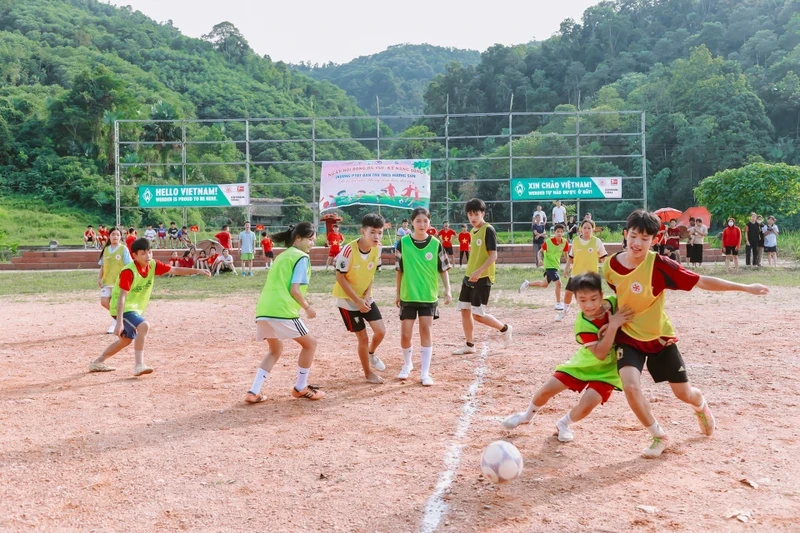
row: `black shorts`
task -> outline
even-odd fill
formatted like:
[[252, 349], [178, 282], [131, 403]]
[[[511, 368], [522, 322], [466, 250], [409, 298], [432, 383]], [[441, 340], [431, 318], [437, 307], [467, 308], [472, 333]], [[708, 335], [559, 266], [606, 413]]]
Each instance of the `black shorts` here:
[[353, 333], [365, 330], [366, 326], [366, 322], [372, 322], [382, 320], [382, 316], [376, 303], [372, 302], [370, 310], [368, 312], [364, 313], [360, 311], [351, 311], [340, 307], [339, 310], [345, 325], [348, 331]]
[[566, 286], [566, 291], [575, 292], [575, 287], [574, 280], [578, 277], [576, 276], [571, 276], [568, 280]]
[[558, 270], [559, 269], [546, 269], [544, 275], [549, 283], [554, 282], [560, 280], [560, 276]]
[[488, 278], [481, 278], [476, 282], [469, 282], [469, 278], [465, 277], [462, 284], [458, 302], [469, 303], [472, 307], [479, 308], [488, 305], [491, 291], [491, 284]]
[[617, 363], [618, 369], [628, 366], [633, 366], [641, 372], [646, 363], [648, 371], [655, 382], [684, 383], [689, 381], [684, 362], [676, 343], [665, 347], [659, 353], [644, 353], [628, 345], [620, 344], [617, 349]]
[[771, 253], [777, 253], [777, 246], [773, 246], [769, 247], [764, 247], [764, 252]]
[[450, 256], [452, 256], [454, 255], [453, 248], [452, 246], [448, 247], [447, 246], [443, 246], [443, 248], [446, 254]]
[[431, 316], [435, 319], [439, 318], [437, 303], [427, 303], [405, 302], [400, 302], [400, 320], [416, 320], [417, 316], [422, 317]]
[[268, 251], [270, 252], [264, 252], [265, 257], [268, 258], [274, 258], [274, 252], [272, 251]]
[[725, 249], [725, 255], [732, 255], [737, 256], [739, 255], [739, 251], [736, 247], [730, 246], [726, 246]]

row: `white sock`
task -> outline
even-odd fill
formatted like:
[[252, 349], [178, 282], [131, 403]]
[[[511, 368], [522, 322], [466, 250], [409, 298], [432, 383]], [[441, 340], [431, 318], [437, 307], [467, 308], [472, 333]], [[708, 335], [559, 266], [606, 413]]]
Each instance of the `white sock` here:
[[430, 367], [432, 356], [432, 346], [426, 347], [422, 346], [420, 347], [421, 359], [421, 375], [424, 376], [428, 375]]
[[258, 368], [256, 376], [249, 391], [255, 394], [259, 394], [263, 384], [269, 376], [269, 372], [266, 371], [260, 368]]
[[662, 428], [657, 421], [650, 426], [646, 428], [650, 435], [654, 437], [662, 437], [666, 435], [665, 431]]
[[570, 416], [569, 412], [561, 418], [558, 422], [558, 425], [566, 427], [569, 427], [573, 422]]
[[692, 405], [692, 406], [696, 412], [701, 412], [706, 404], [706, 400], [703, 396], [702, 398], [701, 396], [702, 400], [699, 406], [696, 406]]
[[303, 391], [307, 387], [308, 375], [310, 371], [310, 368], [303, 368], [298, 366], [297, 374], [297, 378], [295, 388], [298, 391]]
[[534, 417], [540, 408], [536, 406], [531, 402], [531, 403], [525, 413], [527, 419], [530, 420]]
[[117, 319], [116, 318], [112, 318], [112, 321], [111, 328], [116, 328], [117, 323]]
[[135, 365], [140, 365], [144, 364], [143, 351], [144, 350], [135, 350], [134, 355], [135, 353]]
[[411, 347], [406, 349], [402, 349], [403, 356], [404, 360], [404, 366], [409, 367], [413, 366], [412, 359], [413, 351], [413, 347]]

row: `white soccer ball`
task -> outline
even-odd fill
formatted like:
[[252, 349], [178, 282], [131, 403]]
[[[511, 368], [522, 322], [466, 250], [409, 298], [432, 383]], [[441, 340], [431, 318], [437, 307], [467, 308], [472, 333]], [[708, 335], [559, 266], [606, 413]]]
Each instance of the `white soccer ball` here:
[[517, 448], [509, 442], [500, 440], [489, 444], [484, 451], [481, 458], [481, 469], [483, 474], [491, 481], [495, 483], [505, 483], [513, 480], [521, 475], [523, 468], [523, 459], [521, 454]]

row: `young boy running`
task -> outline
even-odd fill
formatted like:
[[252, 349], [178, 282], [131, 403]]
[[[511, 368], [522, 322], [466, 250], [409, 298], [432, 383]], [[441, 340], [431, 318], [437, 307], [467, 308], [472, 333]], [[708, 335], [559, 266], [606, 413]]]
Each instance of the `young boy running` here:
[[332, 227], [332, 231], [328, 234], [327, 239], [329, 250], [329, 255], [326, 264], [326, 271], [330, 265], [333, 264], [334, 260], [339, 254], [341, 250], [341, 245], [344, 241], [344, 237], [339, 231], [340, 227], [337, 223]]
[[473, 334], [475, 321], [503, 333], [503, 348], [509, 348], [512, 340], [512, 326], [505, 324], [486, 312], [492, 285], [495, 281], [495, 265], [497, 258], [497, 239], [495, 229], [484, 220], [486, 206], [482, 199], [474, 198], [467, 202], [465, 208], [469, 221], [472, 226], [471, 239], [474, 245], [468, 261], [460, 293], [458, 307], [461, 311], [462, 323], [466, 344], [452, 352], [455, 356], [476, 352]]
[[[335, 260], [336, 280], [332, 294], [336, 297], [339, 310], [348, 331], [356, 335], [358, 342], [358, 355], [367, 381], [371, 383], [383, 383], [383, 379], [372, 371], [371, 367], [379, 371], [386, 370], [385, 364], [374, 354], [387, 332], [377, 305], [372, 298], [372, 287], [375, 273], [381, 264], [381, 243], [385, 221], [379, 214], [369, 213], [362, 218], [361, 238], [346, 244]], [[366, 323], [369, 323], [374, 335], [371, 344], [366, 329]]]
[[273, 244], [266, 231], [261, 232], [261, 239], [260, 243], [265, 257], [265, 269], [269, 270], [272, 263], [274, 259]]
[[106, 360], [134, 342], [135, 363], [134, 376], [152, 373], [154, 369], [144, 364], [144, 345], [150, 326], [143, 315], [149, 302], [154, 283], [155, 276], [161, 276], [167, 273], [180, 276], [199, 274], [210, 276], [208, 271], [191, 268], [172, 267], [152, 258], [150, 243], [145, 237], [134, 240], [131, 246], [133, 261], [123, 267], [112, 291], [110, 306], [111, 317], [117, 322], [113, 334], [119, 338], [89, 365], [89, 372], [104, 372], [116, 370], [105, 364]]
[[455, 231], [450, 228], [449, 222], [444, 222], [443, 227], [438, 233], [438, 235], [446, 254], [448, 255], [451, 266], [454, 262], [453, 239], [456, 235]]
[[414, 324], [419, 316], [419, 327], [421, 362], [421, 381], [423, 386], [431, 386], [435, 383], [429, 372], [432, 356], [432, 321], [438, 317], [438, 288], [437, 273], [445, 286], [445, 306], [452, 300], [448, 271], [450, 267], [448, 259], [439, 241], [426, 233], [430, 223], [430, 213], [424, 207], [417, 207], [412, 213], [411, 218], [413, 233], [402, 238], [396, 245], [396, 305], [400, 308], [401, 330], [401, 346], [404, 362], [397, 379], [406, 380], [413, 369], [412, 357], [413, 353], [412, 340]]
[[459, 266], [463, 266], [465, 255], [468, 263], [469, 262], [470, 250], [471, 239], [471, 235], [466, 224], [461, 226], [461, 231], [458, 235], [460, 254], [460, 261]]
[[[535, 393], [527, 410], [511, 415], [502, 422], [507, 429], [513, 429], [524, 423], [530, 423], [538, 411], [552, 398], [567, 389], [583, 394], [577, 405], [557, 422], [558, 440], [562, 442], [571, 442], [574, 437], [569, 425], [583, 419], [596, 407], [607, 402], [613, 391], [622, 389], [622, 383], [618, 374], [614, 346], [614, 338], [619, 328], [633, 318], [633, 312], [628, 308], [618, 310], [616, 297], [603, 298], [602, 279], [598, 273], [590, 272], [571, 278], [580, 310], [574, 327], [575, 339], [581, 347], [570, 360], [556, 367], [554, 375]], [[605, 326], [606, 332], [600, 333]]]
[[559, 272], [562, 255], [571, 251], [569, 243], [563, 237], [566, 227], [562, 224], [556, 224], [554, 237], [547, 239], [540, 249], [539, 253], [538, 262], [544, 264], [545, 272], [543, 280], [531, 282], [526, 279], [521, 285], [519, 291], [521, 292], [530, 286], [542, 288], [547, 288], [551, 282], [555, 282], [555, 295], [556, 301], [555, 310], [560, 311], [564, 311], [564, 305], [561, 301], [561, 283]]
[[635, 314], [631, 322], [623, 325], [617, 335], [617, 364], [628, 404], [651, 437], [651, 444], [643, 450], [643, 456], [649, 458], [658, 457], [670, 443], [667, 435], [653, 415], [650, 405], [641, 390], [641, 374], [645, 364], [655, 383], [668, 381], [675, 397], [691, 405], [694, 410], [702, 433], [708, 437], [714, 432], [715, 422], [708, 404], [701, 391], [689, 384], [685, 364], [676, 344], [676, 333], [664, 310], [666, 289], [689, 291], [695, 288], [711, 291], [741, 291], [756, 295], [769, 294], [769, 289], [761, 284], [744, 285], [697, 274], [666, 258], [650, 251], [653, 239], [659, 231], [660, 221], [655, 215], [638, 209], [628, 217], [626, 226], [628, 230], [628, 250], [611, 256], [604, 265], [604, 277], [617, 296], [619, 306], [630, 308]]
[[581, 224], [580, 234], [573, 240], [568, 253], [567, 263], [564, 270], [564, 276], [568, 278], [564, 299], [565, 308], [557, 314], [556, 321], [561, 321], [569, 312], [574, 292], [573, 278], [582, 274], [599, 273], [599, 263], [606, 258], [607, 253], [601, 240], [594, 235], [594, 222], [590, 220], [584, 220]]

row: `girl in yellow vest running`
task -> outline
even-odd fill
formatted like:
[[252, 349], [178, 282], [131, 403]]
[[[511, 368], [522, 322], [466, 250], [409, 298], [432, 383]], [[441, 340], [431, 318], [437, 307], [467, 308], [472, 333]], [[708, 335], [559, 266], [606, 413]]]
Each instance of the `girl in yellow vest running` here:
[[268, 341], [269, 350], [258, 369], [253, 383], [244, 400], [248, 403], [258, 403], [265, 400], [260, 391], [270, 372], [282, 354], [284, 340], [291, 339], [300, 345], [296, 383], [291, 393], [296, 398], [318, 400], [324, 398], [324, 393], [315, 387], [308, 385], [308, 377], [317, 346], [317, 339], [310, 334], [307, 327], [300, 317], [300, 309], [304, 310], [309, 319], [316, 318], [316, 312], [305, 298], [311, 273], [311, 267], [309, 253], [314, 244], [316, 233], [313, 225], [308, 222], [302, 222], [284, 231], [273, 235], [273, 241], [288, 246], [273, 262], [258, 301], [256, 311], [256, 337], [258, 341]]
[[[381, 313], [372, 297], [372, 290], [375, 273], [381, 265], [381, 244], [385, 222], [382, 216], [371, 212], [362, 218], [361, 237], [345, 245], [334, 261], [336, 281], [332, 292], [347, 330], [355, 334], [358, 341], [358, 354], [367, 381], [371, 383], [383, 383], [383, 379], [371, 370], [382, 371], [386, 369], [385, 364], [374, 354], [387, 333]], [[365, 327], [368, 322], [373, 332], [373, 336], [371, 344]]]
[[564, 272], [564, 276], [568, 278], [564, 298], [565, 308], [557, 314], [556, 321], [561, 321], [569, 312], [574, 293], [573, 279], [577, 276], [588, 273], [599, 273], [599, 263], [606, 258], [607, 253], [601, 240], [594, 235], [595, 223], [590, 220], [584, 220], [581, 224], [579, 235], [574, 238], [571, 244]]
[[757, 295], [769, 294], [769, 288], [760, 284], [745, 285], [707, 276], [702, 276], [683, 267], [679, 264], [650, 250], [653, 240], [660, 230], [661, 222], [654, 214], [638, 209], [628, 217], [626, 225], [628, 232], [628, 250], [615, 254], [607, 259], [602, 272], [609, 285], [616, 293], [620, 308], [629, 306], [635, 314], [633, 320], [622, 326], [616, 337], [617, 351], [617, 364], [625, 395], [631, 409], [650, 434], [652, 443], [642, 451], [645, 458], [658, 457], [670, 443], [667, 435], [653, 415], [650, 405], [641, 390], [641, 375], [645, 364], [654, 382], [668, 381], [675, 397], [691, 405], [695, 413], [702, 433], [711, 436], [716, 426], [712, 413], [701, 391], [689, 383], [685, 365], [677, 345], [676, 333], [664, 310], [666, 289], [690, 291], [696, 288], [711, 291], [739, 291]]
[[[100, 268], [98, 276], [98, 285], [100, 288], [100, 300], [101, 306], [109, 311], [112, 293], [115, 284], [123, 267], [132, 261], [131, 255], [127, 247], [121, 243], [121, 232], [119, 228], [113, 227], [109, 234], [109, 240], [101, 250], [99, 262]], [[113, 320], [107, 331], [108, 334], [113, 334], [117, 323], [116, 319]]]
[[400, 308], [401, 330], [401, 345], [404, 362], [397, 379], [406, 380], [413, 369], [412, 356], [413, 352], [412, 339], [414, 324], [419, 317], [419, 326], [421, 362], [421, 380], [423, 387], [435, 384], [429, 372], [432, 356], [432, 336], [431, 332], [433, 320], [438, 318], [438, 285], [437, 274], [441, 277], [445, 290], [445, 306], [452, 300], [448, 271], [451, 267], [447, 255], [439, 241], [426, 232], [430, 227], [430, 215], [426, 208], [418, 207], [412, 213], [411, 220], [413, 232], [402, 237], [396, 245], [396, 305]]
[[120, 337], [89, 365], [89, 372], [104, 372], [116, 370], [115, 368], [105, 364], [105, 360], [113, 356], [133, 342], [135, 358], [134, 376], [152, 373], [154, 369], [144, 364], [144, 344], [150, 327], [143, 315], [148, 305], [156, 276], [161, 276], [167, 273], [180, 276], [198, 274], [210, 277], [210, 272], [192, 268], [174, 267], [153, 259], [149, 241], [145, 238], [140, 238], [133, 241], [131, 245], [132, 261], [123, 267], [116, 281], [111, 295], [110, 312], [116, 323], [113, 335]]

